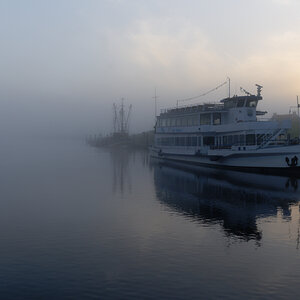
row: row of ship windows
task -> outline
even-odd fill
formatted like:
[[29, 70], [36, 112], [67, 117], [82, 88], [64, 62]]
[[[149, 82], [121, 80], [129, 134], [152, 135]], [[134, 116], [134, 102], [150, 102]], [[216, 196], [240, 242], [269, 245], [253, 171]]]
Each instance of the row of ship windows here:
[[237, 107], [245, 107], [243, 106], [250, 107], [256, 107], [257, 105], [257, 100], [249, 99], [248, 98], [245, 103], [245, 100], [246, 99], [231, 99], [230, 101], [226, 101], [224, 105], [225, 108], [227, 109]]
[[226, 147], [234, 145], [251, 145], [260, 144], [263, 140], [261, 135], [249, 134], [244, 135], [231, 135], [215, 137], [216, 136], [195, 136], [173, 137], [167, 137], [157, 138], [156, 141], [157, 146], [203, 146], [201, 145], [208, 146], [226, 146]]
[[204, 114], [198, 115], [181, 117], [165, 118], [159, 118], [158, 121], [158, 127], [182, 126], [189, 126], [210, 125], [220, 125], [221, 123], [221, 113], [206, 113]]

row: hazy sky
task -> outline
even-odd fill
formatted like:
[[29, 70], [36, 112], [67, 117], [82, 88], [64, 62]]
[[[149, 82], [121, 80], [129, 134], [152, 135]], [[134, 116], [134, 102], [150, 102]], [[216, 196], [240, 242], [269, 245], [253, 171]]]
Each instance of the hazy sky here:
[[[131, 128], [135, 132], [149, 129], [153, 126], [154, 112], [153, 88], [157, 88], [159, 108], [175, 105], [176, 99], [194, 96], [210, 89], [225, 81], [227, 76], [231, 77], [233, 93], [239, 93], [239, 86], [255, 93], [255, 82], [263, 85], [264, 100], [260, 103], [260, 108], [272, 112], [288, 112], [290, 106], [296, 104], [296, 95], [300, 93], [300, 0], [213, 0], [207, 1], [141, 0], [0, 0], [0, 67], [0, 133], [84, 134], [110, 131], [112, 127], [112, 104], [124, 97], [127, 103], [133, 104]], [[218, 100], [227, 95], [227, 88], [222, 88], [218, 92], [198, 101]]]

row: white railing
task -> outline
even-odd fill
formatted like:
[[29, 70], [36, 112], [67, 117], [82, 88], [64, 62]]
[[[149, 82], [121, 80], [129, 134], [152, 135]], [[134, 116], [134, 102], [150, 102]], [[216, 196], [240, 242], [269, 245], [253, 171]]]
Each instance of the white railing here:
[[271, 134], [267, 133], [263, 135], [263, 139], [261, 143], [258, 148], [263, 148], [267, 146], [272, 142], [274, 142], [277, 137], [285, 130], [280, 128], [278, 129]]

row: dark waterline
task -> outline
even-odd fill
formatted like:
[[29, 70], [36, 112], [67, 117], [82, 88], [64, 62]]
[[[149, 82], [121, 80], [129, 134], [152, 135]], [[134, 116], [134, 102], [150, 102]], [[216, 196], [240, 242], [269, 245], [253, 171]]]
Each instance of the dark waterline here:
[[300, 266], [299, 233], [300, 224], [299, 211], [300, 187], [297, 180], [286, 178], [228, 172], [203, 171], [196, 173], [151, 161], [145, 151], [105, 151], [89, 147], [80, 141], [53, 141], [7, 142], [1, 146], [0, 181], [1, 191], [0, 214], [0, 291], [1, 299], [227, 299], [299, 299]]

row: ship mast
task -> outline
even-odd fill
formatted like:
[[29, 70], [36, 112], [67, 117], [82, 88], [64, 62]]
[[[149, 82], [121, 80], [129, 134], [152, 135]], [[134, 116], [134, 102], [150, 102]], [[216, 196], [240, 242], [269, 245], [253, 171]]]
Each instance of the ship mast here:
[[120, 128], [121, 133], [124, 133], [124, 98], [122, 98], [121, 101], [120, 117], [121, 125], [121, 130]]
[[158, 97], [156, 93], [156, 89], [155, 87], [155, 92], [154, 97], [152, 97], [155, 101], [155, 112], [154, 110], [155, 115], [155, 119], [156, 121], [157, 113], [157, 99]]
[[297, 96], [297, 105], [298, 113], [298, 117], [300, 117], [299, 114], [299, 110], [300, 106], [299, 103], [298, 94]]
[[118, 133], [123, 135], [128, 134], [129, 126], [130, 112], [131, 114], [132, 105], [129, 106], [127, 113], [126, 114], [124, 103], [124, 98], [121, 99], [121, 103], [122, 104], [118, 105], [114, 103], [113, 106], [114, 116], [113, 120], [114, 130], [114, 134]]
[[114, 102], [113, 106], [114, 116], [113, 124], [114, 122], [114, 133], [116, 133], [118, 129], [118, 121], [117, 110], [117, 106]]

